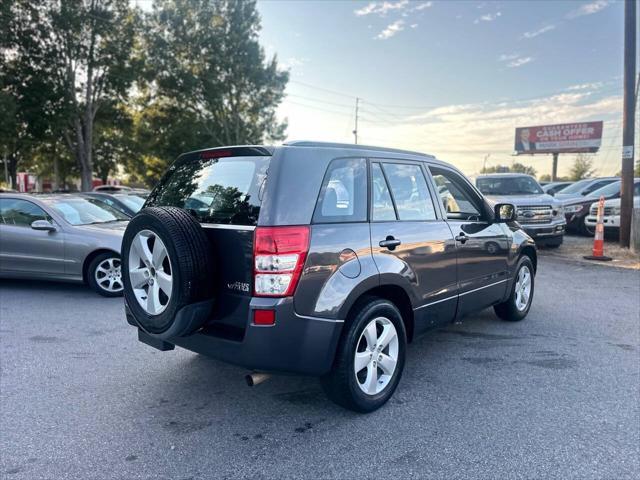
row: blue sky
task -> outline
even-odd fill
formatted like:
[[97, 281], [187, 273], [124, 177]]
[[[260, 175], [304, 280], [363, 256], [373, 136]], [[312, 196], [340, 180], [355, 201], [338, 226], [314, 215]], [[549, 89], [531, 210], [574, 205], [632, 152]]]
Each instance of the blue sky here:
[[[578, 1], [395, 1], [369, 2], [265, 0], [257, 4], [262, 17], [261, 41], [269, 55], [277, 54], [282, 67], [290, 70], [291, 78], [279, 115], [289, 120], [288, 138], [352, 142], [355, 97], [361, 97], [359, 142], [425, 151], [452, 162], [470, 174], [477, 172], [488, 153], [487, 165], [512, 163], [513, 131], [516, 126], [595, 120], [605, 120], [603, 147], [594, 160], [600, 174], [613, 174], [619, 169], [621, 136], [623, 3], [604, 0]], [[550, 172], [550, 156], [519, 157], [542, 173]], [[567, 171], [574, 157], [568, 155], [560, 159], [560, 174]]]

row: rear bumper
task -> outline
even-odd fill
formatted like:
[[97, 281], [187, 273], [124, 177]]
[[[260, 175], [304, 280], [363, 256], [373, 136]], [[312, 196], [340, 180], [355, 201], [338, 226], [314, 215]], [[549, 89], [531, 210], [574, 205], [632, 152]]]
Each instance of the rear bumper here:
[[[214, 358], [252, 370], [271, 372], [290, 373], [319, 376], [329, 372], [332, 366], [338, 342], [344, 321], [296, 315], [291, 298], [283, 299], [253, 298], [251, 303], [245, 328], [231, 331], [213, 322], [198, 332], [187, 336], [174, 338], [161, 343], [140, 331], [139, 338], [142, 342], [162, 350], [169, 350], [175, 345]], [[257, 309], [274, 309], [276, 319], [275, 324], [271, 326], [252, 325], [253, 311]], [[130, 324], [133, 320], [127, 307], [127, 316]]]

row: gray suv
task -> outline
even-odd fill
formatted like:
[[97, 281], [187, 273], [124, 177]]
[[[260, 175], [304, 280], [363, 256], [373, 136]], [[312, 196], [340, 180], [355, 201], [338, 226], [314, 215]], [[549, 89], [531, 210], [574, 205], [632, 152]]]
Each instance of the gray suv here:
[[137, 328], [139, 340], [160, 350], [172, 350], [175, 345], [260, 372], [283, 372], [318, 376], [329, 398], [347, 408], [365, 413], [377, 409], [390, 398], [399, 382], [404, 367], [407, 344], [422, 332], [450, 323], [492, 305], [498, 317], [512, 322], [525, 318], [532, 304], [537, 257], [534, 241], [517, 225], [513, 204], [490, 205], [479, 192], [457, 169], [427, 154], [355, 145], [292, 141], [279, 147], [245, 146], [209, 149], [181, 155], [149, 196], [144, 209], [133, 218], [124, 235], [122, 256], [127, 321]]

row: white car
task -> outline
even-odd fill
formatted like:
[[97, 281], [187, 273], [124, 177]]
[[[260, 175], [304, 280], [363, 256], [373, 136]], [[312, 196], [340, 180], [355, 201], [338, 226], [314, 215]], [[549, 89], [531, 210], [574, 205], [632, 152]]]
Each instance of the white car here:
[[[604, 209], [603, 224], [606, 229], [619, 229], [620, 225], [620, 211], [621, 201], [619, 197], [614, 199], [606, 200], [604, 203]], [[597, 216], [598, 202], [596, 202], [591, 205], [589, 214], [585, 219], [585, 226], [594, 231], [597, 221]], [[636, 183], [634, 190], [634, 209], [640, 208], [640, 183]]]

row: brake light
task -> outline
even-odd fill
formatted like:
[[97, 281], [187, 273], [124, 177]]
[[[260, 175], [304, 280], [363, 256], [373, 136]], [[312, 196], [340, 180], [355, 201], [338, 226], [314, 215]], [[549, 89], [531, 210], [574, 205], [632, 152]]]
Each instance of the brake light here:
[[257, 227], [255, 231], [254, 246], [254, 292], [255, 296], [284, 297], [293, 295], [302, 271], [309, 247], [309, 227], [297, 226], [290, 227]]

